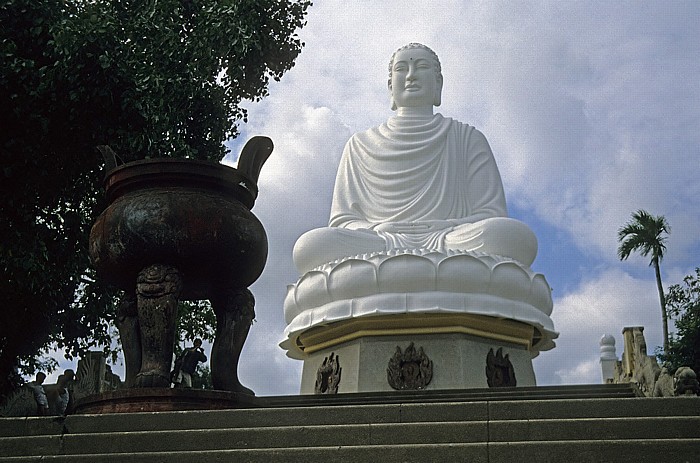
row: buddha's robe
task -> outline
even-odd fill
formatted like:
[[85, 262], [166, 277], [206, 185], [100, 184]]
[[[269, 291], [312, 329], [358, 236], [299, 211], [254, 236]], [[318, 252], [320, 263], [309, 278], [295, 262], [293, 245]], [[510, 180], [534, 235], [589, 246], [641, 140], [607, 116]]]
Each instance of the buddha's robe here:
[[392, 117], [382, 125], [354, 135], [345, 146], [336, 179], [329, 227], [312, 230], [301, 236], [294, 247], [294, 262], [301, 273], [340, 258], [395, 249], [408, 250], [417, 249], [442, 252], [449, 250], [482, 252], [513, 258], [529, 266], [537, 253], [537, 240], [526, 224], [507, 218], [505, 198], [499, 171], [486, 138], [473, 127], [437, 114], [429, 117]]

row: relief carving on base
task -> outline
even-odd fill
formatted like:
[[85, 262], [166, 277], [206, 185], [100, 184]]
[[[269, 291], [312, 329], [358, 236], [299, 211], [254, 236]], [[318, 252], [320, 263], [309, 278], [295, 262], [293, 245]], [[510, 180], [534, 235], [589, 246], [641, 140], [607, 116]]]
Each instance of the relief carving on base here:
[[339, 356], [336, 356], [332, 351], [329, 357], [325, 357], [317, 372], [317, 377], [314, 390], [316, 394], [337, 394], [341, 377], [342, 369], [339, 362]]
[[503, 357], [502, 347], [498, 349], [495, 355], [491, 347], [487, 355], [486, 368], [487, 383], [489, 387], [515, 387], [517, 384], [513, 366], [509, 359], [508, 353]]
[[387, 372], [387, 377], [389, 385], [394, 389], [399, 390], [420, 390], [425, 389], [432, 379], [433, 371], [433, 363], [424, 352], [422, 347], [416, 350], [412, 341], [403, 353], [398, 345], [394, 354], [389, 361]]

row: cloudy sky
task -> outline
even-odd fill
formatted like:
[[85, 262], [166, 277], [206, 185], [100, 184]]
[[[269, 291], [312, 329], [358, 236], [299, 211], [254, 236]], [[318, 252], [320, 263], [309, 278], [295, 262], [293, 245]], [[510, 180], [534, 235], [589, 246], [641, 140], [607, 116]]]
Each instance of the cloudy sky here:
[[555, 326], [560, 333], [556, 349], [541, 354], [534, 362], [538, 385], [600, 383], [599, 338], [607, 332], [616, 336], [618, 357], [622, 350], [622, 327], [644, 325], [649, 349], [661, 344], [660, 311], [653, 273], [646, 259], [636, 256], [623, 263], [616, 258], [617, 231], [638, 208], [666, 217], [672, 228], [661, 273], [666, 285], [680, 282], [700, 261], [700, 1], [583, 1], [579, 2], [543, 1], [323, 1], [310, 8], [307, 25], [299, 34], [306, 45], [292, 70], [270, 88], [270, 96], [249, 106], [249, 122], [241, 126], [242, 136], [230, 143], [231, 155], [224, 161], [233, 165], [244, 143], [254, 134], [272, 137], [276, 149], [260, 175], [260, 194], [254, 211], [267, 229], [270, 248], [266, 270], [252, 288], [257, 300], [257, 318], [244, 349], [239, 370], [241, 381], [261, 395], [298, 394], [302, 362], [288, 359], [278, 345], [285, 325], [282, 310], [286, 286], [299, 278], [290, 258], [293, 244], [303, 232], [327, 224], [335, 174], [344, 143], [354, 133], [382, 123], [392, 114], [386, 87], [389, 58], [396, 48], [413, 41], [431, 46], [440, 56], [445, 81], [440, 113], [479, 128], [489, 140], [503, 178], [510, 215], [528, 224], [538, 235], [540, 250], [532, 269], [545, 275], [553, 289]]
[[673, 227], [661, 273], [667, 285], [680, 282], [700, 261], [700, 2], [624, 2], [362, 1], [346, 2], [326, 0], [311, 7], [307, 26], [299, 33], [306, 45], [295, 65], [262, 102], [249, 105], [249, 123], [241, 127], [243, 135], [231, 144], [233, 164], [244, 142], [254, 134], [272, 137], [276, 149], [261, 173], [259, 198], [254, 210], [267, 229], [271, 249], [265, 272], [252, 289], [257, 299], [257, 320], [246, 344], [240, 366], [240, 379], [260, 395], [299, 393], [301, 362], [288, 359], [277, 345], [284, 327], [282, 304], [287, 285], [298, 279], [290, 257], [293, 243], [304, 231], [327, 224], [334, 178], [343, 145], [353, 133], [381, 123], [391, 115], [386, 84], [389, 58], [395, 49], [409, 42], [426, 43], [440, 55], [445, 83], [440, 113], [478, 127], [488, 138], [502, 174], [510, 215], [529, 224], [539, 238], [540, 250], [532, 269], [544, 273], [553, 289], [555, 326], [561, 333], [554, 350], [542, 353], [534, 362], [539, 385], [600, 383], [599, 338], [606, 333], [615, 335], [620, 356], [622, 327], [644, 325], [649, 347], [662, 344], [659, 302], [649, 261], [635, 255], [624, 263], [616, 259], [617, 231], [637, 208], [664, 215]]

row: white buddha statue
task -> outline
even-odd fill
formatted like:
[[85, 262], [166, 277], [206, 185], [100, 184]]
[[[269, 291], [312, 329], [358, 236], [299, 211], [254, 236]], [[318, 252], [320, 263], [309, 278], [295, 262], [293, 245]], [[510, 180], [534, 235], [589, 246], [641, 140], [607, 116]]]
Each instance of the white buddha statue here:
[[499, 171], [486, 138], [475, 128], [434, 112], [434, 106], [440, 106], [443, 79], [437, 54], [424, 45], [412, 43], [397, 50], [391, 59], [389, 85], [395, 115], [382, 125], [354, 135], [345, 146], [335, 184], [329, 227], [314, 229], [301, 236], [294, 247], [293, 259], [300, 274], [335, 260], [370, 253], [420, 250], [428, 252], [477, 252], [511, 258], [526, 266], [531, 266], [537, 252], [537, 239], [527, 225], [507, 217], [506, 203]]

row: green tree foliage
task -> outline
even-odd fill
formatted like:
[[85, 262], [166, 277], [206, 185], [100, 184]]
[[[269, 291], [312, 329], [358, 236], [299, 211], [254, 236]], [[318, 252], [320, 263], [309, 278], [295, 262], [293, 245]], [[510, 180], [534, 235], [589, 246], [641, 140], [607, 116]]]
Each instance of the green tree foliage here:
[[690, 366], [696, 373], [700, 372], [700, 268], [696, 268], [695, 273], [685, 277], [682, 284], [673, 285], [669, 288], [666, 299], [669, 315], [674, 322], [677, 334], [671, 337], [668, 351], [660, 358], [670, 365], [670, 371], [674, 371], [681, 366]]
[[669, 345], [668, 318], [665, 298], [660, 271], [660, 262], [663, 258], [666, 247], [665, 244], [670, 228], [664, 216], [654, 216], [643, 210], [639, 210], [632, 215], [632, 220], [619, 229], [618, 234], [619, 245], [618, 250], [618, 257], [622, 260], [626, 260], [632, 252], [638, 252], [645, 257], [651, 254], [651, 260], [649, 265], [654, 267], [662, 315], [663, 333], [663, 346], [664, 352], [668, 351]]
[[247, 118], [245, 110], [239, 106], [243, 99], [256, 101], [265, 96], [270, 79], [278, 80], [293, 64], [303, 45], [295, 33], [302, 25], [310, 2], [273, 0], [0, 0], [0, 175], [0, 266], [3, 272], [0, 281], [0, 395], [10, 387], [17, 367], [34, 368], [38, 353], [53, 344], [73, 355], [89, 343], [108, 346], [111, 341], [109, 319], [114, 310], [114, 293], [91, 277], [87, 250], [89, 229], [95, 217], [105, 206], [101, 187], [102, 163], [95, 150], [96, 145], [110, 145], [125, 161], [140, 158], [172, 156], [219, 160], [225, 155], [224, 141], [237, 135], [236, 123]]

